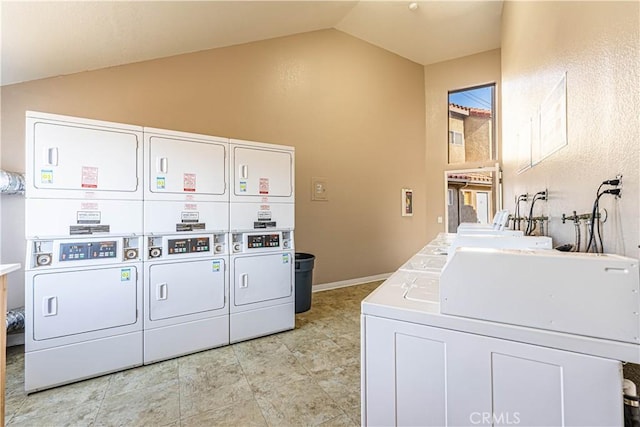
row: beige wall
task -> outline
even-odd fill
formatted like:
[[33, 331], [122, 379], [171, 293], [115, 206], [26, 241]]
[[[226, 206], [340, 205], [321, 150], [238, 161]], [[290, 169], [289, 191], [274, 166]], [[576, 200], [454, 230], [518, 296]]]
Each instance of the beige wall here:
[[[321, 31], [14, 85], [2, 87], [2, 167], [12, 170], [24, 171], [24, 114], [27, 109], [192, 132], [290, 145], [296, 147], [296, 251], [313, 252], [317, 257], [313, 283], [325, 283], [375, 275], [394, 271], [426, 242], [424, 83], [422, 66], [335, 30]], [[23, 261], [23, 202], [17, 198], [6, 204], [6, 196], [3, 200], [2, 262]], [[310, 201], [311, 176], [328, 179], [329, 202]], [[414, 189], [414, 217], [401, 217], [401, 188]], [[10, 284], [10, 306], [19, 301], [22, 283]]]
[[438, 216], [444, 219], [446, 209], [444, 171], [449, 170], [474, 168], [482, 166], [493, 166], [496, 161], [459, 163], [454, 165], [447, 165], [448, 131], [447, 127], [448, 119], [448, 92], [452, 91], [485, 84], [496, 83], [496, 89], [495, 93], [497, 114], [496, 120], [498, 154], [500, 150], [500, 81], [501, 77], [500, 68], [500, 48], [482, 53], [431, 65], [425, 67], [426, 130], [426, 161], [427, 197], [426, 215], [427, 237], [429, 241], [440, 232], [445, 231], [445, 225], [438, 223]]
[[[507, 2], [504, 7], [502, 22], [502, 105], [505, 206], [513, 211], [515, 194], [532, 193], [548, 188], [550, 201], [537, 203], [536, 213], [551, 216], [549, 230], [555, 244], [574, 243], [574, 228], [572, 224], [561, 224], [561, 215], [576, 210], [579, 214], [590, 212], [598, 185], [620, 173], [624, 174], [622, 199], [616, 201], [611, 197], [601, 198], [601, 208], [606, 208], [610, 217], [604, 225], [605, 251], [638, 257], [639, 230], [640, 128], [640, 2]], [[517, 148], [513, 143], [520, 128], [533, 114], [565, 72], [567, 81], [567, 103], [568, 145], [527, 171], [517, 175]]]

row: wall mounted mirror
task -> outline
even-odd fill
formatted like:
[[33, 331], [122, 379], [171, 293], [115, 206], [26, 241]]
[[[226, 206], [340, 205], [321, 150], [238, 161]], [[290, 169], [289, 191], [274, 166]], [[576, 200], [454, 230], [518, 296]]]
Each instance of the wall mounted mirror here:
[[495, 167], [445, 171], [445, 230], [450, 233], [455, 233], [459, 224], [463, 222], [490, 224], [496, 212], [502, 208], [502, 186], [499, 167], [496, 163]]

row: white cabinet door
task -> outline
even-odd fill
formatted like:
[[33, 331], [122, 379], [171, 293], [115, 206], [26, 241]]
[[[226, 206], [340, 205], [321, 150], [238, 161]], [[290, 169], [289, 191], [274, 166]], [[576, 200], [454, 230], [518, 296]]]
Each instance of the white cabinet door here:
[[599, 426], [622, 425], [621, 363], [613, 360], [450, 330], [363, 315], [363, 380], [362, 397], [364, 425], [394, 425], [449, 426], [472, 425]]
[[102, 330], [108, 334], [107, 329], [135, 324], [137, 320], [137, 269], [133, 266], [128, 266], [61, 272], [50, 272], [34, 275], [32, 281], [33, 295], [31, 319], [33, 319], [33, 340], [43, 340]]
[[279, 299], [291, 297], [293, 293], [292, 263], [294, 254], [290, 252], [283, 253], [279, 252], [271, 254], [233, 257], [233, 306], [237, 307]]
[[[213, 140], [205, 140], [145, 134], [146, 144], [148, 148], [146, 160], [148, 173], [146, 174], [148, 190], [148, 194], [157, 199], [169, 195], [180, 195], [183, 199], [185, 195], [202, 196], [226, 196], [226, 179], [227, 175], [226, 158], [227, 145]], [[200, 200], [206, 199], [201, 196]]]
[[294, 155], [292, 151], [258, 147], [240, 146], [231, 144], [233, 185], [232, 200], [239, 201], [247, 200], [251, 197], [258, 198], [267, 198], [272, 201], [282, 201], [293, 202], [294, 192]]
[[149, 267], [148, 285], [146, 288], [150, 321], [159, 320], [223, 309], [225, 305], [225, 263], [223, 258], [171, 263], [154, 264]]
[[50, 122], [34, 119], [27, 119], [27, 142], [27, 192], [30, 197], [47, 196], [47, 190], [58, 190], [61, 197], [75, 197], [79, 193], [93, 192], [101, 194], [97, 198], [130, 198], [137, 194], [141, 198], [139, 180], [141, 152], [138, 148], [141, 143], [141, 133], [126, 129], [94, 127], [81, 124]]

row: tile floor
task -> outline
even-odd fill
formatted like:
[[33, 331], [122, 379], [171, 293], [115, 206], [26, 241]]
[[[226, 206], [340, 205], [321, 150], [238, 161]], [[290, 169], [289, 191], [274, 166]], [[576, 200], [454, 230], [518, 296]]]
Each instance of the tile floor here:
[[296, 316], [296, 326], [294, 330], [166, 361], [28, 395], [23, 390], [24, 347], [10, 347], [7, 352], [6, 426], [243, 426], [360, 426], [360, 301], [382, 282], [373, 282], [368, 284], [315, 293], [311, 310]]

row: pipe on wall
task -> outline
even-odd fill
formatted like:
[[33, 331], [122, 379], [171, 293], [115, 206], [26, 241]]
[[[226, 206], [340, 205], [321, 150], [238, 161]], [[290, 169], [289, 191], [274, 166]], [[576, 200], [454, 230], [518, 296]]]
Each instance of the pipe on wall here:
[[24, 193], [25, 187], [25, 182], [24, 175], [16, 172], [10, 172], [0, 169], [0, 193], [5, 194], [20, 194]]

